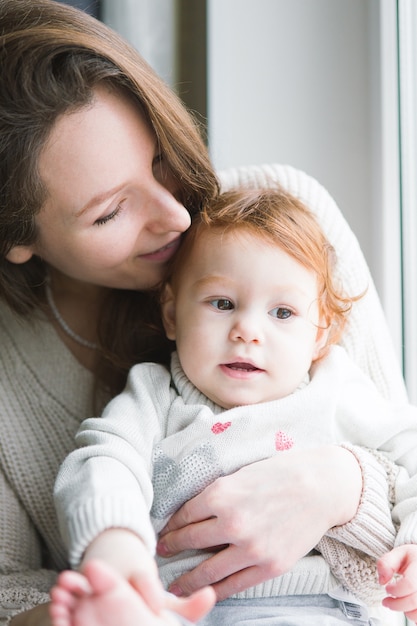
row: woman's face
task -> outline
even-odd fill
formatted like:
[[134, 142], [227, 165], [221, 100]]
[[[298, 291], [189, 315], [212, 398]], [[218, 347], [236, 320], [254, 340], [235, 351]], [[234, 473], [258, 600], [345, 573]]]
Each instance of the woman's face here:
[[161, 277], [164, 265], [177, 249], [181, 235], [190, 225], [190, 214], [174, 197], [177, 187], [161, 156], [155, 135], [131, 100], [102, 88], [96, 89], [96, 97], [92, 105], [64, 115], [57, 120], [39, 160], [39, 173], [49, 192], [46, 202], [36, 219], [40, 236], [30, 252], [39, 256], [57, 271], [73, 279], [100, 286], [131, 289], [145, 289], [155, 285]]

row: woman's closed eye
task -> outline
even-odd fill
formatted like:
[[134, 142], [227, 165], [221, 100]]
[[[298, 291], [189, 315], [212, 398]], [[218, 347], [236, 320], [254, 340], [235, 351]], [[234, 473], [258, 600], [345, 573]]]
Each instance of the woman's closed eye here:
[[233, 302], [229, 299], [225, 298], [216, 298], [209, 301], [210, 305], [211, 305], [215, 308], [221, 311], [226, 311], [233, 310], [234, 306]]
[[94, 225], [103, 225], [117, 217], [122, 209], [122, 208], [121, 204], [118, 204], [115, 209], [108, 214], [95, 220]]
[[289, 319], [294, 313], [293, 312], [293, 311], [285, 307], [276, 307], [269, 311], [270, 315], [278, 319], [283, 320]]

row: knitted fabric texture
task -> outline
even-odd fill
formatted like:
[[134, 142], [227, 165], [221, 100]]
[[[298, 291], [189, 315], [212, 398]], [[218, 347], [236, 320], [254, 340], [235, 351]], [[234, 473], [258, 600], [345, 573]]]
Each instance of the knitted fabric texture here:
[[55, 579], [58, 571], [68, 566], [66, 551], [60, 536], [53, 499], [53, 486], [58, 469], [65, 457], [74, 447], [74, 437], [82, 419], [93, 413], [93, 379], [92, 374], [79, 364], [58, 337], [53, 327], [40, 315], [25, 321], [19, 318], [0, 300], [0, 343], [1, 347], [0, 370], [0, 518], [0, 626], [7, 624], [12, 616], [48, 600], [48, 590]]
[[[80, 365], [57, 336], [52, 326], [43, 317], [21, 320], [0, 301], [0, 433], [0, 528], [1, 538], [0, 561], [0, 626], [7, 624], [10, 617], [20, 611], [45, 601], [47, 585], [43, 569], [48, 567], [51, 580], [57, 571], [67, 566], [66, 551], [60, 536], [52, 498], [52, 491], [56, 473], [65, 456], [74, 448], [74, 435], [81, 421], [94, 414], [92, 405], [93, 383], [91, 374]], [[397, 360], [391, 348], [391, 340], [384, 321], [382, 311], [357, 242], [333, 200], [318, 182], [300, 171], [286, 165], [265, 165], [230, 169], [219, 174], [224, 187], [240, 184], [254, 185], [261, 187], [279, 184], [308, 204], [317, 215], [339, 256], [339, 271], [348, 289], [355, 293], [368, 285], [368, 294], [355, 307], [350, 324], [342, 341], [352, 357], [376, 383], [381, 392], [393, 399], [400, 399], [405, 395]], [[382, 504], [386, 497], [383, 490], [380, 496]], [[368, 471], [365, 463], [364, 468], [365, 481]], [[371, 504], [379, 498], [377, 492]]]

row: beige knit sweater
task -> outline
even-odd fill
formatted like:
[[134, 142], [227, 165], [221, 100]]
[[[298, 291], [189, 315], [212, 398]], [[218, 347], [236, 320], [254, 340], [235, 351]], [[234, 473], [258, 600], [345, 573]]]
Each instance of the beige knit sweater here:
[[49, 599], [48, 590], [55, 578], [55, 572], [67, 566], [66, 552], [59, 535], [52, 495], [53, 486], [59, 465], [73, 446], [73, 438], [81, 420], [92, 414], [92, 375], [78, 363], [60, 340], [51, 325], [41, 318], [30, 322], [20, 320], [0, 301], [0, 470], [0, 557], [0, 624], [7, 624], [7, 617]]

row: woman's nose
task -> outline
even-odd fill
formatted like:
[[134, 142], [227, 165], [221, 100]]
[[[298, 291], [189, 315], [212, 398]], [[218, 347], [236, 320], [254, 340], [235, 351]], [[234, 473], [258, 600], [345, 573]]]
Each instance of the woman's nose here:
[[149, 195], [147, 204], [148, 214], [148, 229], [155, 233], [159, 234], [172, 231], [181, 233], [188, 229], [191, 223], [191, 218], [189, 213], [182, 203], [176, 199], [172, 193], [158, 182], [149, 190]]

